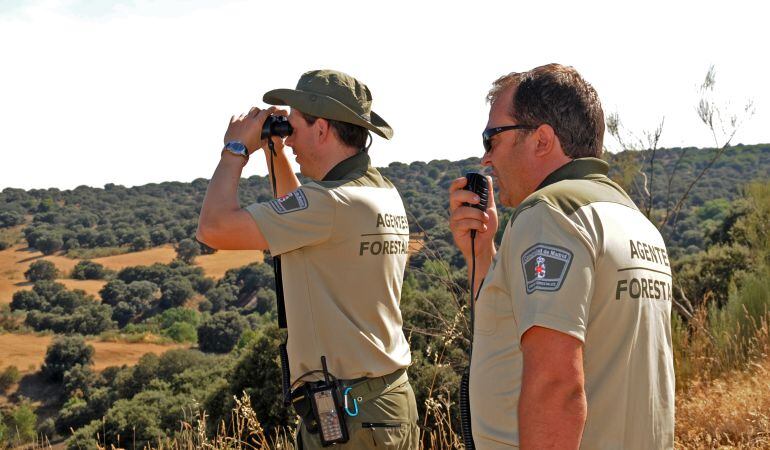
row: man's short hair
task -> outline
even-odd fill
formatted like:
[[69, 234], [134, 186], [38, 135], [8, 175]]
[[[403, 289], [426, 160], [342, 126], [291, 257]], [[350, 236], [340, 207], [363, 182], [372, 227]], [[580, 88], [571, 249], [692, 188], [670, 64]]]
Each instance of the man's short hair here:
[[[335, 132], [341, 141], [347, 146], [353, 147], [357, 149], [365, 149], [369, 134], [368, 130], [360, 126], [345, 122], [324, 118]], [[309, 125], [313, 125], [318, 118], [319, 117], [315, 116], [300, 112], [300, 114]]]
[[593, 87], [583, 79], [573, 67], [556, 64], [547, 64], [522, 73], [513, 72], [496, 80], [487, 96], [488, 102], [495, 103], [505, 89], [514, 86], [511, 116], [517, 123], [535, 126], [547, 124], [553, 128], [560, 142], [565, 154], [571, 158], [592, 157], [600, 157], [602, 153], [604, 130], [605, 125], [603, 112], [599, 98]]

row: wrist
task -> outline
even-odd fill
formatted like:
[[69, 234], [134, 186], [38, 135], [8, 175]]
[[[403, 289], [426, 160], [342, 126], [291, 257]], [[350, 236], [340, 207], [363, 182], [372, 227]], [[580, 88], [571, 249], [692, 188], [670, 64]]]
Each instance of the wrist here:
[[[494, 244], [490, 242], [487, 247], [480, 247], [477, 242], [475, 249], [475, 256], [477, 263], [484, 261], [490, 261], [495, 257], [496, 251]], [[471, 261], [472, 253], [469, 248], [467, 252], [463, 255], [467, 261]]]
[[236, 165], [243, 169], [247, 163], [249, 158], [245, 158], [239, 155], [234, 154], [230, 152], [225, 149], [223, 149], [221, 153], [221, 157], [220, 161], [225, 164], [232, 165]]
[[223, 148], [222, 153], [228, 153], [238, 157], [243, 158], [244, 162], [243, 163], [244, 165], [248, 162], [249, 158], [249, 153], [248, 149], [245, 144], [240, 141], [236, 140], [232, 140], [227, 142]]

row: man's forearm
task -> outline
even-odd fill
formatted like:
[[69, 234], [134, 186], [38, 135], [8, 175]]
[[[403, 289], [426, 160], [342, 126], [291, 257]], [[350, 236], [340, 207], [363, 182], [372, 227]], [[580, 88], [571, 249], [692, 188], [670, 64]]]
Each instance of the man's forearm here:
[[272, 177], [272, 170], [275, 170], [276, 190], [275, 197], [281, 197], [295, 190], [300, 186], [300, 182], [292, 169], [284, 148], [283, 150], [277, 150], [272, 162], [271, 168], [271, 153], [269, 149], [264, 152], [269, 175]]
[[214, 225], [219, 218], [225, 215], [222, 213], [234, 211], [240, 209], [240, 205], [238, 199], [238, 185], [244, 165], [242, 157], [224, 152], [209, 184], [202, 206], [199, 222], [199, 228]]

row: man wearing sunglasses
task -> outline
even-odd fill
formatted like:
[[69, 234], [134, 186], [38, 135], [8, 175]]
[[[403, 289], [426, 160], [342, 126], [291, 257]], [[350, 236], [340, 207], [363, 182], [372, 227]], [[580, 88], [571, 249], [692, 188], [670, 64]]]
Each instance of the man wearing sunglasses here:
[[[671, 298], [671, 272], [663, 238], [654, 225], [639, 211], [627, 194], [607, 177], [608, 165], [600, 159], [604, 132], [603, 111], [596, 91], [571, 67], [550, 64], [522, 73], [511, 73], [495, 81], [487, 99], [491, 102], [488, 125], [482, 136], [485, 152], [481, 163], [492, 171], [501, 204], [515, 208], [498, 249], [493, 240], [499, 223], [491, 188], [486, 213], [466, 205], [479, 203], [478, 195], [464, 189], [466, 178], [456, 179], [450, 188], [450, 225], [456, 244], [469, 262], [476, 256], [475, 317], [470, 379], [470, 397], [473, 437], [478, 449], [521, 447], [525, 448], [656, 449], [673, 447], [674, 411], [674, 375], [670, 328]], [[477, 231], [472, 246], [471, 230]]]

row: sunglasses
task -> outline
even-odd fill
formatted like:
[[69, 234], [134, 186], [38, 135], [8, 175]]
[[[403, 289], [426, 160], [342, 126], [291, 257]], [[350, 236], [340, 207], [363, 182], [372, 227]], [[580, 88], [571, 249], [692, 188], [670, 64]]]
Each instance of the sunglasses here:
[[484, 130], [482, 134], [483, 146], [486, 152], [490, 151], [492, 147], [491, 138], [496, 135], [505, 131], [512, 130], [520, 129], [527, 130], [534, 130], [538, 128], [534, 126], [524, 125], [511, 125], [509, 126], [495, 127], [489, 128]]

